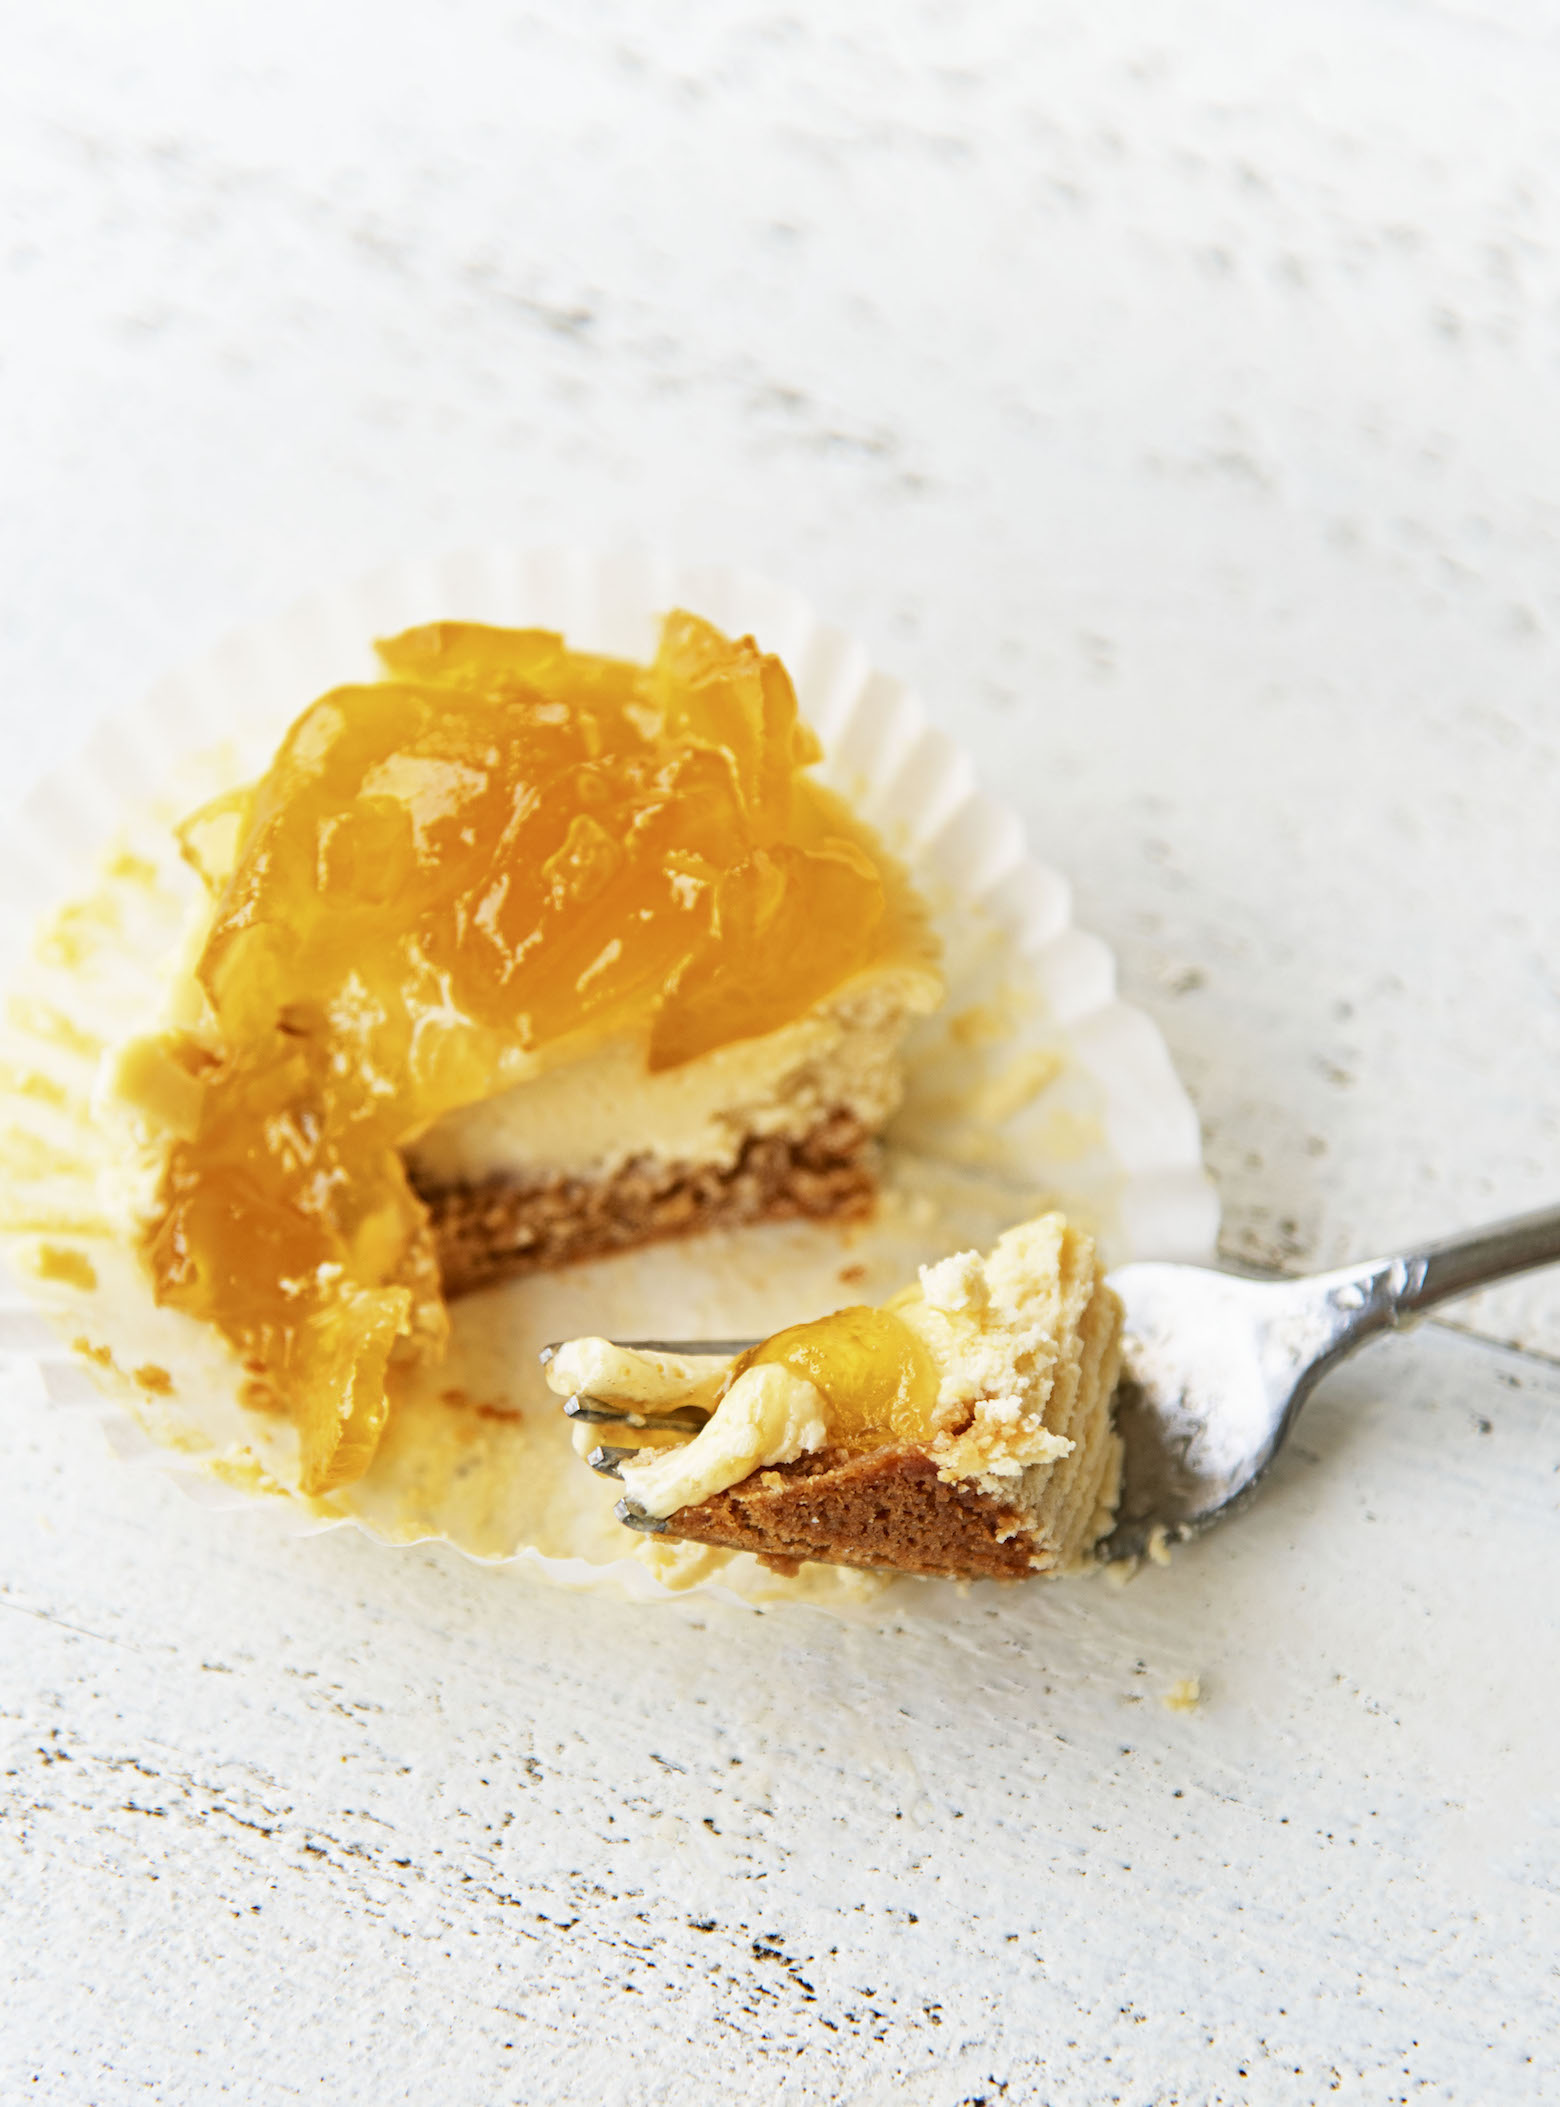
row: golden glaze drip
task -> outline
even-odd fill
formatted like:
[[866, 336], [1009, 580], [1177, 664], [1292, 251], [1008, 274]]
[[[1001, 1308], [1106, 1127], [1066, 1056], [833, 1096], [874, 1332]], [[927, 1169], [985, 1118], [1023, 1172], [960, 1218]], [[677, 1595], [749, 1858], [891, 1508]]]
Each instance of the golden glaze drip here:
[[831, 1440], [849, 1448], [875, 1447], [889, 1442], [924, 1440], [933, 1432], [931, 1416], [938, 1394], [938, 1374], [929, 1352], [914, 1332], [887, 1309], [853, 1305], [824, 1318], [782, 1330], [748, 1352], [734, 1365], [734, 1376], [751, 1366], [777, 1362], [813, 1384], [824, 1398]]

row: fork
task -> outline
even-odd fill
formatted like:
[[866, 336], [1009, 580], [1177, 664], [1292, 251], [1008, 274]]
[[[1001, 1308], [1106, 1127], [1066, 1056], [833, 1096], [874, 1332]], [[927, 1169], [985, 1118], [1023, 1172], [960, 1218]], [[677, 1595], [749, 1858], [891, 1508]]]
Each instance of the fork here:
[[[1245, 1505], [1287, 1439], [1304, 1403], [1325, 1373], [1374, 1337], [1413, 1324], [1445, 1301], [1560, 1260], [1560, 1207], [1551, 1207], [1389, 1256], [1302, 1278], [1277, 1278], [1171, 1262], [1142, 1261], [1124, 1265], [1107, 1278], [1124, 1305], [1123, 1363], [1114, 1414], [1126, 1454], [1116, 1526], [1097, 1548], [1102, 1561], [1134, 1560], [1153, 1544], [1192, 1536]], [[645, 1415], [579, 1392], [563, 1408], [574, 1421], [698, 1431], [709, 1415], [696, 1408]], [[631, 1348], [687, 1355], [735, 1356], [758, 1340], [616, 1341]], [[625, 1498], [615, 1510], [626, 1526], [656, 1534], [668, 1527]], [[635, 1450], [602, 1445], [586, 1460], [610, 1476]]]
[[[663, 1412], [643, 1413], [582, 1391], [570, 1395], [563, 1404], [563, 1414], [576, 1424], [611, 1424], [637, 1429], [650, 1428], [696, 1434], [712, 1416], [700, 1406], [686, 1406]], [[690, 1358], [733, 1359], [761, 1343], [758, 1337], [739, 1339], [666, 1340], [662, 1339], [613, 1340], [611, 1344], [628, 1351], [655, 1352]], [[603, 1476], [619, 1477], [621, 1464], [639, 1453], [638, 1449], [601, 1444], [590, 1450], [584, 1460]], [[616, 1503], [615, 1514], [625, 1526], [650, 1534], [663, 1534], [668, 1527], [667, 1521], [652, 1517], [635, 1501], [626, 1497]], [[564, 1342], [552, 1342], [542, 1349], [538, 1358], [545, 1368]]]

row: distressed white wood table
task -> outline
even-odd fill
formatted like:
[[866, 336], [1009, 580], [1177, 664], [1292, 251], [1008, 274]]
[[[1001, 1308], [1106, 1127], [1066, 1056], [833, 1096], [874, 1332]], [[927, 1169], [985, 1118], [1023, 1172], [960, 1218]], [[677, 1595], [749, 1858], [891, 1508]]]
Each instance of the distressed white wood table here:
[[[919, 687], [1024, 812], [1165, 1031], [1203, 1111], [1231, 1257], [1322, 1264], [1555, 1197], [1560, 1176], [1560, 34], [1546, 0], [1370, 0], [1315, 6], [991, 0], [962, 8], [795, 5], [60, 5], [0, 28], [0, 571], [4, 797], [171, 662], [322, 579], [449, 542], [658, 535], [792, 579]], [[1355, 1361], [1326, 1385], [1255, 1512], [1138, 1580], [996, 1594], [907, 1589], [875, 1620], [597, 1602], [342, 1537], [282, 1542], [264, 1517], [215, 1518], [109, 1457], [89, 1415], [45, 1411], [19, 1381], [0, 1407], [0, 2101], [872, 2102], [1541, 2101], [1560, 2089], [1560, 1282], [1540, 1276]]]

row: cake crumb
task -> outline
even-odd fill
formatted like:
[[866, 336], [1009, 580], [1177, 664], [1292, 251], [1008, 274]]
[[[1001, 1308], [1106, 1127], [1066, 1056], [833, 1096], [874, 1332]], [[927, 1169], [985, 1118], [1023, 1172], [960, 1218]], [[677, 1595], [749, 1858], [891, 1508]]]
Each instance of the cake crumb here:
[[1180, 1713], [1190, 1713], [1198, 1709], [1201, 1702], [1201, 1688], [1200, 1677], [1194, 1676], [1179, 1679], [1164, 1696], [1163, 1702], [1167, 1709]]
[[1146, 1546], [1147, 1555], [1151, 1562], [1162, 1567], [1168, 1567], [1171, 1563], [1170, 1534], [1163, 1524], [1154, 1526], [1149, 1535]]
[[66, 1285], [85, 1291], [95, 1290], [98, 1284], [96, 1271], [86, 1254], [73, 1248], [42, 1242], [37, 1248], [35, 1259], [36, 1272], [41, 1279]]

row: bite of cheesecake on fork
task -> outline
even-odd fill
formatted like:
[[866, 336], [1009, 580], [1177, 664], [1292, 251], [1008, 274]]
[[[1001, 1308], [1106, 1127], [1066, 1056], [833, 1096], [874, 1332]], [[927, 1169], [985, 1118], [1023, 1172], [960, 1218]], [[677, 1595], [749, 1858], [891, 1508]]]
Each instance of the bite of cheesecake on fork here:
[[1007, 1232], [987, 1256], [965, 1251], [921, 1269], [918, 1281], [880, 1307], [852, 1306], [757, 1341], [631, 1342], [582, 1337], [547, 1350], [546, 1377], [580, 1427], [610, 1425], [613, 1440], [588, 1449], [590, 1462], [622, 1482], [621, 1520], [656, 1535], [756, 1553], [768, 1565], [793, 1572], [803, 1560], [938, 1576], [1016, 1578], [1083, 1567], [1112, 1521], [1120, 1475], [1120, 1446], [1109, 1416], [1120, 1360], [1121, 1312], [1086, 1234], [1054, 1212]]

